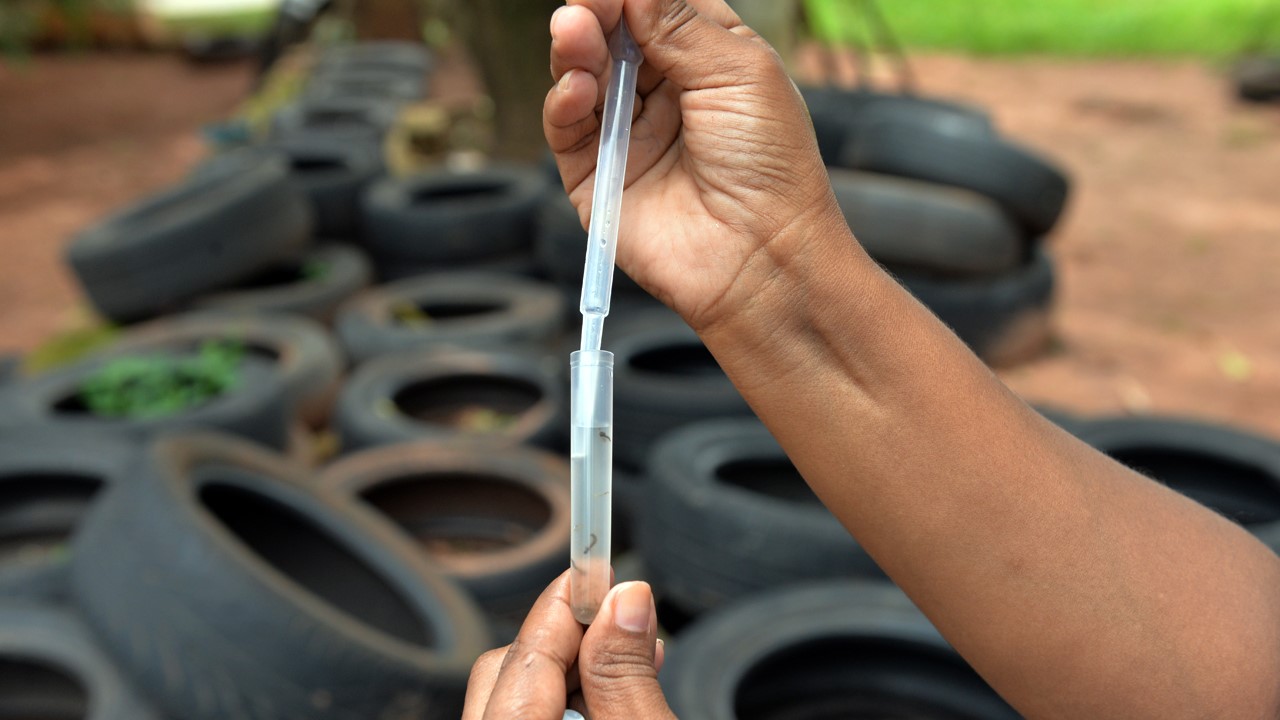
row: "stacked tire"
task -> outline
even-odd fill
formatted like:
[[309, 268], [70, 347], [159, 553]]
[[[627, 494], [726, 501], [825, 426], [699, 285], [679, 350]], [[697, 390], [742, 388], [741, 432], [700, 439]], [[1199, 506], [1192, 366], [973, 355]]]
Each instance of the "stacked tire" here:
[[1042, 243], [1059, 221], [1068, 199], [1069, 183], [1063, 171], [1036, 152], [1000, 136], [989, 116], [979, 108], [942, 100], [861, 90], [818, 88], [804, 92], [836, 198], [862, 247], [991, 365], [1009, 365], [1028, 359], [1044, 349], [1051, 337], [1050, 316], [1056, 272]]
[[[669, 703], [680, 717], [769, 720], [800, 717], [948, 717], [998, 720], [1020, 717], [969, 667], [903, 593], [880, 577], [874, 564], [821, 505], [763, 427], [753, 420], [720, 420], [691, 425], [671, 432], [657, 443], [648, 465], [647, 509], [639, 528], [640, 569], [629, 571], [651, 582], [658, 601], [660, 623], [674, 633], [660, 680]], [[1048, 413], [1080, 438], [1114, 459], [1236, 522], [1272, 549], [1280, 552], [1280, 441], [1211, 422], [1165, 417], [1071, 417]]]
[[1251, 54], [1241, 58], [1235, 63], [1232, 72], [1236, 96], [1243, 101], [1253, 103], [1269, 103], [1274, 104], [1280, 102], [1280, 54]]
[[[125, 327], [114, 345], [45, 376], [0, 378], [0, 712], [0, 717], [219, 718], [456, 718], [460, 713], [468, 668], [482, 650], [511, 638], [536, 596], [567, 566], [570, 531], [566, 356], [572, 346], [586, 235], [579, 215], [541, 167], [507, 165], [389, 177], [380, 146], [400, 107], [427, 94], [430, 58], [420, 47], [382, 43], [326, 49], [298, 101], [278, 114], [262, 143], [212, 159], [179, 186], [110, 218], [73, 242], [68, 258], [96, 308]], [[615, 547], [635, 546], [617, 570], [652, 581], [665, 629], [678, 630], [662, 680], [674, 709], [685, 717], [1015, 717], [827, 511], [691, 329], [622, 275], [604, 345], [615, 353]], [[1055, 270], [1040, 241], [1058, 221], [1067, 182], [1049, 163], [1000, 137], [982, 110], [942, 101], [865, 92], [821, 91], [806, 94], [837, 199], [862, 245], [990, 363], [1014, 361], [1045, 338]], [[1047, 413], [1088, 443], [1223, 513], [1280, 549], [1280, 445], [1245, 433], [1186, 421], [1076, 418]], [[85, 399], [85, 383], [122, 359], [187, 359], [210, 342], [241, 348], [235, 381], [219, 396], [160, 417], [102, 418]]]
[[1115, 460], [1202, 504], [1245, 528], [1274, 550], [1280, 551], [1280, 442], [1231, 426], [1180, 417], [1100, 417], [1081, 420], [1072, 430], [1079, 438]]
[[299, 96], [272, 117], [268, 135], [247, 147], [214, 156], [176, 186], [137, 203], [80, 234], [69, 247], [67, 258], [91, 303], [108, 321], [129, 323], [192, 307], [234, 308], [303, 314], [328, 323], [340, 303], [373, 281], [373, 267], [362, 244], [365, 222], [362, 200], [367, 188], [387, 176], [382, 147], [403, 106], [426, 98], [433, 61], [424, 46], [407, 43], [368, 43], [332, 47], [320, 52]]
[[358, 501], [391, 519], [405, 534], [426, 549], [445, 574], [457, 580], [477, 600], [503, 642], [513, 638], [526, 613], [544, 588], [564, 570], [569, 550], [569, 473], [566, 459], [551, 453], [522, 447], [479, 453], [465, 446], [431, 440], [393, 445], [355, 454], [331, 465], [317, 481], [324, 489]]
[[960, 718], [971, 720], [1015, 720], [1020, 717], [968, 666], [901, 591], [886, 583], [850, 581], [801, 584], [764, 592], [726, 610], [698, 621], [674, 641], [660, 680], [670, 706], [678, 716], [711, 720], [781, 720], [785, 718]]
[[178, 186], [139, 203], [80, 234], [69, 247], [67, 258], [91, 302], [105, 317], [118, 322], [130, 322], [177, 309], [205, 294], [231, 287], [274, 265], [304, 252], [311, 238], [313, 218], [311, 208], [291, 179], [285, 162], [273, 155], [247, 150], [225, 154]]
[[458, 586], [429, 564], [383, 520], [361, 506], [318, 491], [302, 470], [253, 444], [219, 435], [192, 434], [159, 438], [143, 448], [128, 481], [104, 496], [78, 529], [73, 545], [71, 584], [76, 603], [121, 668], [168, 716], [220, 720], [230, 717], [385, 717], [454, 718], [460, 713], [470, 662], [492, 641], [479, 610]]
[[484, 270], [536, 276], [541, 274], [533, 255], [533, 221], [547, 186], [546, 176], [533, 167], [493, 166], [469, 172], [440, 169], [401, 179], [388, 178], [374, 184], [363, 197], [363, 211], [366, 224], [366, 244], [381, 277], [388, 280], [464, 267], [471, 270]]
[[[548, 184], [542, 171], [522, 166], [390, 180], [382, 159], [382, 141], [401, 107], [426, 95], [430, 56], [418, 46], [378, 43], [325, 49], [296, 103], [280, 111], [262, 141], [212, 157], [176, 186], [124, 210], [76, 237], [67, 256], [89, 299], [104, 317], [121, 326], [110, 344], [43, 374], [6, 361], [0, 400], [0, 715], [19, 717], [163, 718], [457, 718], [471, 662], [500, 638], [509, 638], [537, 594], [567, 566], [569, 479], [564, 452], [565, 382], [558, 358], [565, 318], [560, 289], [535, 279], [532, 223]], [[148, 368], [166, 368], [186, 384], [165, 391], [185, 393], [208, 379], [192, 370], [212, 346], [232, 357], [215, 392], [163, 410], [118, 414], [93, 399], [93, 383], [113, 377], [115, 395], [141, 398], [152, 390]], [[406, 279], [375, 290], [376, 272]], [[401, 206], [378, 204], [391, 187]]]
[[639, 517], [638, 548], [656, 593], [682, 615], [695, 616], [766, 590], [816, 580], [838, 578], [885, 578], [882, 572], [817, 498], [763, 425], [756, 419], [724, 419], [696, 423], [665, 435], [653, 450], [647, 468], [643, 511]]

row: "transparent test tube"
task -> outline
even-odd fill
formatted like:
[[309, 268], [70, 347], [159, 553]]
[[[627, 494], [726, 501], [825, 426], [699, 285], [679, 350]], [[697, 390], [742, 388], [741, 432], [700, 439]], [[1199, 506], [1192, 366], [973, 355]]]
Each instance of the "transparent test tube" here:
[[580, 350], [571, 354], [571, 512], [570, 604], [577, 620], [585, 625], [592, 621], [610, 587], [613, 413], [613, 353], [599, 350]]

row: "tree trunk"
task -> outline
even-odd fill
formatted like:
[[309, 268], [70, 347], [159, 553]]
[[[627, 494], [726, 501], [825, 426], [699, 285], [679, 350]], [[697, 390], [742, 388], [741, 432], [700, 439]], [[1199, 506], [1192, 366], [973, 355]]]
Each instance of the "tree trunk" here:
[[463, 0], [456, 5], [463, 33], [495, 105], [495, 155], [505, 159], [530, 160], [538, 158], [546, 148], [541, 119], [542, 105], [552, 82], [548, 67], [550, 47], [549, 20], [555, 9], [563, 4], [563, 0]]
[[353, 4], [353, 21], [357, 38], [361, 40], [376, 40], [381, 39], [423, 41], [423, 22], [417, 0], [356, 0]]
[[[460, 0], [452, 5], [458, 16], [459, 28], [481, 72], [495, 107], [496, 155], [502, 159], [535, 160], [545, 149], [541, 118], [542, 104], [552, 83], [548, 69], [550, 42], [548, 26], [551, 15], [564, 0]], [[787, 60], [795, 44], [796, 26], [800, 0], [732, 0], [732, 4], [748, 25], [762, 34]]]

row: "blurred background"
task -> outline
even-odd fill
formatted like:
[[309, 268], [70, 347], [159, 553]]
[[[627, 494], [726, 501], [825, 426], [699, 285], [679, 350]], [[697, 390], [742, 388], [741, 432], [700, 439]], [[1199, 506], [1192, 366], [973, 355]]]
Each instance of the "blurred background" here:
[[[897, 0], [880, 8], [855, 0], [739, 0], [737, 9], [778, 47], [802, 83], [850, 88], [867, 84], [962, 101], [987, 111], [1003, 133], [1051, 158], [1071, 179], [1071, 199], [1047, 246], [1058, 267], [1052, 339], [1039, 353], [998, 371], [1016, 391], [1037, 402], [1083, 412], [1172, 413], [1225, 421], [1273, 435], [1280, 434], [1280, 278], [1280, 104], [1245, 101], [1241, 93], [1265, 100], [1280, 47], [1280, 3], [1273, 0], [1071, 0]], [[534, 159], [542, 155], [538, 109], [546, 87], [547, 19], [558, 3], [553, 0], [341, 0], [282, 8], [278, 0], [5, 0], [0, 15], [0, 352], [55, 364], [104, 331], [62, 259], [71, 236], [138, 198], [175, 183], [219, 147], [251, 134], [295, 93], [308, 48], [352, 38], [424, 39], [436, 52], [426, 116], [451, 126], [440, 152]], [[416, 148], [388, 161], [393, 168], [412, 169]]]
[[[0, 0], [0, 718], [456, 719], [471, 664], [484, 649], [509, 641], [539, 592], [586, 548], [612, 557], [616, 578], [650, 580], [669, 651], [662, 684], [683, 718], [914, 717], [1016, 718], [824, 508], [695, 334], [636, 285], [618, 276], [603, 347], [615, 353], [614, 426], [570, 429], [567, 354], [576, 347], [586, 232], [563, 192], [540, 130], [554, 0]], [[737, 11], [778, 49], [804, 96], [837, 202], [864, 249], [1044, 415], [1095, 448], [1235, 520], [1276, 550], [1280, 540], [1280, 0], [731, 0]], [[590, 496], [594, 520], [571, 508], [571, 461], [587, 438], [613, 455], [613, 488]], [[973, 418], [973, 451], [982, 452], [981, 418]]]

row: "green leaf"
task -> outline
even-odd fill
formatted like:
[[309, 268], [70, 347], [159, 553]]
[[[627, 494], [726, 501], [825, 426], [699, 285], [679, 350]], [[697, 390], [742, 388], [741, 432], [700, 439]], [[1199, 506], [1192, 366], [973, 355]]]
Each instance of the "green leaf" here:
[[81, 401], [89, 411], [99, 416], [139, 419], [150, 419], [174, 415], [204, 404], [234, 388], [239, 380], [240, 368], [245, 352], [243, 343], [228, 341], [209, 341], [202, 344], [195, 354], [175, 356], [160, 355], [123, 357], [109, 362], [82, 382], [79, 395]]

